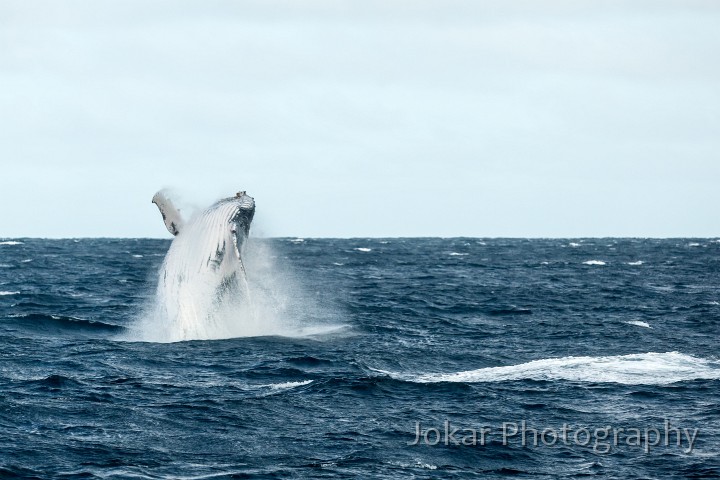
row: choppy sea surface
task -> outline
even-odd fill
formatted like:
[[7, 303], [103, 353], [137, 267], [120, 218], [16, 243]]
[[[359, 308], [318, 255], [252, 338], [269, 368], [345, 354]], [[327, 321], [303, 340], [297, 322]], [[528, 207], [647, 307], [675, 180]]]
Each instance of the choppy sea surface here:
[[265, 291], [258, 315], [241, 337], [170, 342], [147, 341], [138, 325], [154, 296], [157, 273], [170, 241], [141, 239], [0, 239], [0, 476], [28, 478], [445, 478], [524, 476], [530, 478], [720, 478], [720, 241], [713, 239], [454, 239], [251, 239], [248, 283]]

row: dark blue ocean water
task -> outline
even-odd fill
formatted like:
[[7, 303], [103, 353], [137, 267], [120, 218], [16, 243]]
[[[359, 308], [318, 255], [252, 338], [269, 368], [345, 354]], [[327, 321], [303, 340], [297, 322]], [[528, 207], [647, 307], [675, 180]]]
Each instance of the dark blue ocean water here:
[[0, 477], [45, 478], [447, 478], [524, 476], [534, 478], [720, 478], [720, 242], [707, 239], [625, 239], [529, 240], [459, 239], [286, 239], [252, 240], [273, 258], [277, 284], [293, 284], [291, 307], [276, 306], [290, 316], [286, 335], [159, 343], [132, 341], [132, 326], [153, 296], [156, 273], [170, 241], [135, 239], [21, 240], [0, 242]]

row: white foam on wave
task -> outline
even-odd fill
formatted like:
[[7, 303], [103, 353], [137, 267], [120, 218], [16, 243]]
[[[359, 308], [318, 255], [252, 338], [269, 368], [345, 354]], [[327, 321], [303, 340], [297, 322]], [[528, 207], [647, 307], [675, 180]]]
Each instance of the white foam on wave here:
[[700, 243], [692, 242], [688, 244], [688, 247], [698, 247], [702, 245]]
[[0, 296], [6, 296], [20, 294], [20, 292], [18, 291], [0, 291]]
[[290, 242], [295, 243], [302, 243], [306, 241], [302, 238], [294, 238], [296, 239], [291, 239]]
[[261, 385], [261, 387], [265, 387], [274, 390], [285, 390], [307, 385], [313, 382], [313, 380], [307, 380], [305, 381], [287, 382], [281, 383]]
[[581, 246], [581, 244], [580, 243], [570, 242], [568, 245], [571, 247], [576, 248]]
[[452, 252], [450, 252], [449, 255], [452, 256], [465, 256], [469, 255], [468, 253]]
[[634, 261], [630, 262], [627, 262], [627, 265], [634, 266], [644, 265], [643, 264], [645, 263], [642, 261]]
[[699, 358], [677, 352], [655, 353], [646, 353], [615, 356], [585, 357], [570, 357], [542, 359], [516, 365], [484, 368], [447, 374], [440, 373], [415, 375], [410, 375], [379, 371], [397, 379], [421, 383], [454, 382], [473, 383], [527, 380], [565, 381], [603, 383], [614, 383], [634, 385], [660, 385], [693, 380], [720, 380], [720, 361]]
[[144, 255], [136, 254], [131, 255], [135, 258], [143, 258], [143, 256]]
[[361, 247], [356, 247], [358, 248], [354, 248], [354, 250], [362, 252], [369, 252], [373, 250], [371, 248]]
[[623, 323], [630, 325], [638, 326], [642, 327], [647, 328], [652, 328], [648, 323], [643, 321], [637, 320], [630, 320]]
[[15, 241], [2, 241], [1, 243], [0, 241], [0, 245], [6, 245], [10, 246], [15, 245], [21, 245], [25, 242]]
[[606, 265], [606, 262], [598, 260], [591, 260], [583, 262], [583, 264], [588, 265], [593, 265], [602, 266]]
[[33, 261], [33, 259], [31, 258], [29, 259], [25, 259], [21, 260], [21, 263], [29, 263]]

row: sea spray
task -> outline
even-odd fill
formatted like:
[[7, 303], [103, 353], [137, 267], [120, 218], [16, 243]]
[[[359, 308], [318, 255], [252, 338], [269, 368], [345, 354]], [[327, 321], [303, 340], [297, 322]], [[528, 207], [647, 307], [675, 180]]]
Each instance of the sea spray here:
[[239, 192], [233, 197], [223, 199], [187, 218], [181, 212], [168, 190], [160, 190], [152, 199], [158, 207], [168, 231], [175, 236], [158, 273], [155, 296], [124, 338], [157, 342], [171, 342], [187, 340], [203, 340], [266, 335], [303, 336], [337, 330], [339, 326], [317, 325], [319, 318], [326, 317], [316, 303], [303, 294], [289, 272], [278, 269], [274, 261], [275, 257], [266, 242], [248, 240], [255, 209], [255, 200], [244, 192]]
[[178, 322], [175, 313], [167, 307], [170, 292], [161, 287], [163, 273], [167, 267], [168, 257], [153, 280], [158, 284], [155, 294], [143, 308], [136, 321], [123, 336], [124, 340], [159, 342], [171, 342], [189, 340], [204, 340], [259, 336], [303, 337], [332, 334], [345, 330], [347, 326], [337, 321], [339, 316], [334, 307], [320, 304], [307, 290], [301, 279], [297, 277], [287, 263], [278, 261], [278, 257], [268, 240], [250, 237], [244, 246], [242, 256], [245, 282], [232, 284], [232, 288], [218, 300], [204, 282], [192, 289], [175, 292], [188, 303], [192, 300], [196, 317], [190, 318], [186, 317], [184, 322]]

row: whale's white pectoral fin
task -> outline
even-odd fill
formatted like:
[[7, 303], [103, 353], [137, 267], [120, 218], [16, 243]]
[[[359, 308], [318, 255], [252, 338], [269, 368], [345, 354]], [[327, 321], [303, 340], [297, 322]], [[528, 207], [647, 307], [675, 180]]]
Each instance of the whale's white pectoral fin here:
[[169, 232], [174, 235], [178, 235], [184, 224], [180, 212], [173, 204], [171, 201], [162, 190], [155, 194], [152, 200], [158, 207], [163, 218], [163, 220]]
[[241, 233], [239, 236], [237, 230], [233, 228], [231, 231], [233, 242], [233, 249], [237, 257], [241, 271], [245, 274], [245, 269], [243, 261], [241, 254], [243, 242]]

